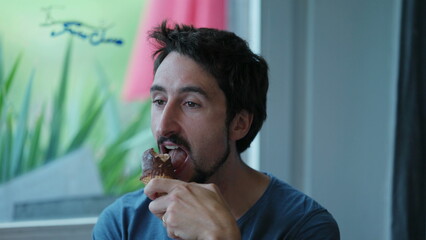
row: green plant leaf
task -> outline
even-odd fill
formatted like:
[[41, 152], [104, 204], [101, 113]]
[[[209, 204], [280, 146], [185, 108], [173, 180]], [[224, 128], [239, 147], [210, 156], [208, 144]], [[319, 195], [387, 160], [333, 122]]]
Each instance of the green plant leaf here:
[[0, 113], [2, 113], [2, 110], [4, 106], [4, 104], [10, 88], [15, 78], [16, 73], [21, 61], [23, 53], [20, 53], [15, 60], [15, 61], [11, 70], [11, 71], [5, 81], [1, 81], [0, 88]]
[[[124, 148], [129, 150], [141, 144], [149, 144], [152, 139], [152, 134], [150, 129], [148, 128], [146, 128], [140, 131], [132, 137], [126, 141], [122, 143], [122, 145]], [[147, 146], [147, 148], [150, 147], [152, 146]]]
[[53, 113], [51, 124], [51, 131], [50, 138], [45, 158], [47, 162], [51, 161], [58, 156], [59, 149], [60, 147], [61, 133], [64, 116], [68, 77], [72, 46], [72, 38], [70, 38], [65, 54], [59, 89], [56, 95], [52, 115]]
[[25, 140], [27, 133], [27, 122], [30, 103], [31, 93], [34, 76], [34, 70], [31, 74], [27, 87], [24, 99], [19, 116], [16, 134], [13, 144], [12, 153], [12, 171], [11, 176], [15, 176], [19, 175], [22, 171], [23, 162], [22, 153], [24, 148]]
[[122, 194], [128, 192], [134, 191], [144, 186], [143, 182], [142, 182], [139, 180], [141, 175], [141, 172], [139, 167], [138, 169], [136, 169], [126, 176], [120, 184], [120, 189], [119, 194]]
[[25, 171], [29, 171], [35, 168], [40, 165], [40, 153], [42, 152], [42, 148], [40, 144], [40, 141], [42, 130], [44, 118], [45, 107], [43, 106], [42, 110], [36, 121], [34, 129], [31, 137], [29, 155], [28, 153], [25, 169]]
[[12, 142], [8, 138], [8, 116], [7, 112], [8, 108], [6, 105], [6, 107], [2, 109], [2, 113], [0, 113], [0, 183], [1, 183], [6, 180], [6, 177], [9, 170], [7, 165], [9, 160], [9, 156], [7, 156], [7, 153], [9, 148], [8, 144]]
[[105, 104], [103, 113], [104, 113], [106, 124], [107, 139], [106, 140], [107, 144], [111, 143], [119, 136], [121, 129], [119, 115], [116, 98], [114, 98], [110, 90], [109, 86], [109, 82], [106, 74], [104, 70], [98, 62], [97, 65], [97, 72], [100, 84], [100, 88], [107, 97], [107, 100]]
[[[149, 115], [150, 117], [150, 109], [151, 103], [148, 101], [142, 104], [139, 114], [135, 118], [121, 133], [117, 139], [112, 144], [108, 145], [104, 154], [98, 164], [101, 175], [105, 193], [110, 194], [123, 194], [129, 187], [123, 183], [127, 181], [128, 177], [125, 174], [125, 162], [126, 157], [129, 152], [128, 146], [129, 142], [127, 142], [140, 132], [140, 129], [150, 122]], [[139, 167], [137, 171], [140, 171]]]
[[13, 144], [13, 115], [10, 111], [7, 115], [5, 134], [2, 136], [4, 137], [2, 146], [3, 146], [2, 152], [2, 156], [1, 156], [3, 160], [2, 167], [2, 171], [1, 182], [5, 182], [10, 179], [11, 155]]
[[128, 151], [121, 149], [116, 149], [116, 151], [112, 152], [111, 155], [105, 155], [105, 156], [102, 162], [101, 171], [101, 176], [103, 183], [105, 193], [112, 194], [119, 192], [113, 190], [117, 188], [119, 179], [122, 177], [124, 171], [125, 163], [125, 157]]
[[92, 95], [91, 95], [89, 100], [85, 108], [84, 109], [82, 117], [84, 118], [88, 116], [94, 111], [96, 107], [96, 102], [97, 104], [100, 95], [98, 90], [94, 89], [96, 90], [92, 91]]
[[[3, 135], [3, 129], [6, 127], [7, 123], [7, 111], [10, 109], [8, 108], [10, 107], [6, 106], [1, 110], [0, 115], [0, 136]], [[1, 137], [0, 139], [0, 145], [3, 145], [5, 143], [3, 139]], [[0, 156], [2, 156], [1, 154]]]
[[6, 79], [5, 84], [4, 82], [5, 89], [6, 94], [9, 90], [14, 78], [15, 78], [16, 73], [21, 61], [23, 55], [24, 54], [20, 53], [15, 60], [11, 71]]
[[[84, 121], [81, 128], [73, 139], [66, 152], [67, 153], [71, 152], [71, 151], [76, 149], [81, 146], [93, 128], [101, 112], [103, 106], [105, 102], [105, 100], [103, 100], [93, 111], [89, 112], [88, 116]], [[91, 104], [90, 102], [89, 105]]]
[[150, 110], [151, 104], [150, 106], [150, 102], [144, 102], [141, 106], [141, 108], [139, 113], [135, 118], [124, 130], [119, 136], [116, 141], [112, 144], [112, 146], [121, 144], [122, 143], [126, 141], [136, 134], [137, 134], [140, 129], [148, 122], [149, 123]]
[[[137, 133], [140, 128], [140, 123], [138, 120], [140, 115], [144, 114], [140, 114], [136, 119], [136, 120], [131, 123], [127, 127], [112, 144], [108, 145], [108, 146], [104, 155], [108, 156], [114, 154], [114, 152], [123, 150], [122, 149], [122, 144]], [[100, 162], [101, 167], [105, 159], [102, 159]], [[145, 108], [142, 108], [142, 109], [141, 113], [145, 112]]]
[[0, 85], [2, 84], [3, 80], [4, 69], [3, 62], [3, 43], [1, 35], [0, 37]]

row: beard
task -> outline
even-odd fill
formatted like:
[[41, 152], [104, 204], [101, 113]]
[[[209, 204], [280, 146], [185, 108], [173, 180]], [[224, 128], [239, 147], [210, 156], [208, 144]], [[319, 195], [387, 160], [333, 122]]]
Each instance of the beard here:
[[202, 183], [206, 183], [207, 180], [221, 168], [228, 158], [230, 151], [229, 140], [227, 140], [226, 147], [225, 151], [219, 159], [218, 161], [214, 162], [214, 164], [208, 168], [209, 169], [204, 170], [201, 165], [202, 160], [197, 160], [192, 158], [190, 159], [193, 159], [194, 169], [195, 173], [194, 174], [190, 180], [190, 182]]
[[217, 158], [218, 160], [211, 163], [207, 162], [201, 158], [193, 155], [192, 149], [188, 141], [182, 137], [177, 134], [173, 134], [168, 137], [163, 137], [163, 136], [158, 139], [158, 145], [166, 141], [172, 142], [176, 144], [184, 146], [188, 151], [189, 156], [192, 161], [194, 169], [192, 170], [194, 171], [193, 175], [188, 182], [204, 183], [221, 168], [228, 158], [230, 151], [229, 139], [228, 135], [229, 135], [228, 127], [226, 127], [225, 132], [227, 137], [226, 140], [226, 148], [219, 158]]

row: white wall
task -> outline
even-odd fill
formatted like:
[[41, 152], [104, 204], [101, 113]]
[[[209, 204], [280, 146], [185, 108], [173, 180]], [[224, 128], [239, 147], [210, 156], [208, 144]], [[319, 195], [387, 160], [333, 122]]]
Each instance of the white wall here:
[[262, 23], [261, 52], [270, 64], [270, 90], [268, 98], [268, 119], [261, 133], [260, 147], [261, 155], [260, 169], [270, 172], [294, 185], [312, 196], [332, 212], [339, 224], [343, 239], [390, 239], [391, 176], [392, 170], [399, 38], [400, 0], [362, 0], [358, 1], [344, 0], [263, 0], [262, 5]]

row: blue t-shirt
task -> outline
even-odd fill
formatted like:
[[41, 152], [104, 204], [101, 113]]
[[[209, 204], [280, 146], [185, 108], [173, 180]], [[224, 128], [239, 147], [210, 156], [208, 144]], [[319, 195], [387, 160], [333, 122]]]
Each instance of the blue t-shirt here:
[[[330, 213], [311, 198], [300, 192], [284, 182], [268, 174], [270, 178], [270, 182], [266, 190], [262, 196], [237, 222], [243, 239], [296, 239], [300, 240], [307, 239], [335, 240], [340, 239], [338, 225]], [[168, 239], [166, 230], [161, 221], [149, 211], [148, 206], [151, 201], [144, 193], [143, 189], [125, 195], [117, 200], [103, 211], [99, 217], [98, 221], [93, 230], [93, 239]]]

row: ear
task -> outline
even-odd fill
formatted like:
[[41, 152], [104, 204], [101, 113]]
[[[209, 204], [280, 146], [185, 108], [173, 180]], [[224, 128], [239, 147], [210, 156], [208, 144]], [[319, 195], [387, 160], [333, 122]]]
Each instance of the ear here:
[[236, 114], [234, 118], [231, 122], [229, 128], [229, 136], [230, 140], [232, 140], [236, 141], [242, 138], [247, 134], [250, 129], [252, 122], [253, 118], [253, 114], [248, 113], [246, 110], [243, 110]]

